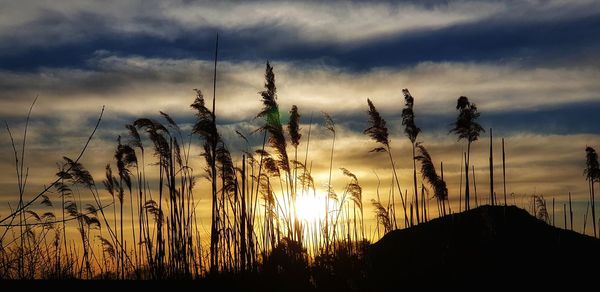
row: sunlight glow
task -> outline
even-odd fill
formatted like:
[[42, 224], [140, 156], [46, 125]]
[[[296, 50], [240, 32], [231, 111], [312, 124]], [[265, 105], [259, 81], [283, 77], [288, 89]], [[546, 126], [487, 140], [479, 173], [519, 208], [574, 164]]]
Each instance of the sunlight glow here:
[[311, 195], [305, 195], [301, 196], [298, 196], [296, 201], [297, 213], [298, 218], [303, 222], [310, 222], [310, 223], [322, 220], [324, 220], [325, 216], [325, 199], [324, 195], [319, 195], [315, 196]]

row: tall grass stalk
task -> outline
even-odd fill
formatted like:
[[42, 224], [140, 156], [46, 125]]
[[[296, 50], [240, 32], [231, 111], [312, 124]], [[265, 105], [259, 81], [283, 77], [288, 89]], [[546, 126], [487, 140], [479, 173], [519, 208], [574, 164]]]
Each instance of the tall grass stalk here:
[[369, 127], [363, 131], [366, 134], [376, 142], [384, 146], [375, 148], [370, 152], [387, 152], [389, 157], [392, 169], [393, 178], [395, 181], [401, 200], [404, 213], [405, 223], [405, 227], [409, 225], [409, 220], [405, 202], [399, 182], [396, 170], [396, 166], [391, 151], [388, 130], [386, 126], [386, 121], [381, 116], [370, 99], [366, 99], [369, 107], [368, 115], [369, 113]]
[[465, 210], [470, 210], [469, 178], [469, 168], [471, 144], [478, 139], [481, 132], [485, 131], [477, 121], [480, 115], [475, 104], [470, 102], [468, 98], [464, 96], [460, 96], [457, 101], [456, 109], [459, 113], [457, 118], [450, 132], [454, 133], [458, 136], [458, 140], [467, 140], [467, 153], [465, 161]]

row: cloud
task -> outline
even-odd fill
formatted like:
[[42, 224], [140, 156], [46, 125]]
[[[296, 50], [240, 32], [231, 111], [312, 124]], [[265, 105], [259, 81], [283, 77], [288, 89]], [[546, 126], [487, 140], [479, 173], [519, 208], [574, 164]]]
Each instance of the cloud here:
[[167, 16], [180, 22], [185, 27], [199, 27], [211, 25], [229, 30], [236, 30], [255, 27], [270, 26], [281, 27], [307, 42], [320, 42], [347, 43], [376, 39], [409, 31], [424, 29], [432, 29], [482, 19], [500, 10], [500, 5], [488, 3], [461, 2], [435, 5], [430, 7], [424, 7], [415, 4], [380, 2], [365, 3], [332, 1], [325, 3], [267, 2], [259, 3], [244, 3], [232, 6], [228, 5], [219, 5], [203, 9], [195, 4], [187, 5], [168, 10]]
[[594, 36], [600, 33], [600, 5], [593, 1], [440, 1], [362, 2], [336, 1], [323, 3], [313, 2], [256, 2], [123, 1], [105, 2], [67, 1], [55, 2], [50, 6], [40, 1], [21, 1], [1, 4], [0, 31], [0, 68], [28, 72], [45, 67], [54, 67], [88, 69], [87, 61], [100, 49], [122, 56], [138, 55], [146, 58], [177, 59], [211, 59], [213, 55], [215, 32], [220, 34], [220, 59], [234, 63], [242, 61], [254, 62], [267, 59], [283, 62], [314, 62], [361, 71], [382, 67], [409, 67], [424, 62], [458, 62], [519, 63], [527, 67], [572, 66], [598, 66], [597, 52], [600, 47], [600, 40]]
[[24, 1], [17, 3], [6, 3], [3, 10], [11, 12], [3, 15], [0, 27], [0, 39], [11, 39], [21, 42], [25, 45], [48, 46], [94, 37], [98, 33], [129, 34], [142, 34], [168, 39], [172, 39], [186, 32], [202, 29], [214, 29], [230, 31], [238, 31], [260, 27], [274, 27], [291, 33], [309, 42], [344, 42], [363, 41], [417, 29], [442, 27], [458, 23], [480, 19], [498, 11], [501, 5], [490, 3], [460, 2], [453, 4], [442, 4], [426, 7], [414, 4], [386, 3], [331, 2], [327, 3], [305, 2], [241, 2], [237, 3], [221, 2], [216, 3], [176, 1], [169, 2], [149, 1], [112, 1], [101, 3], [86, 1], [64, 1], [50, 5], [36, 1]]
[[[389, 119], [397, 119], [403, 104], [401, 88], [409, 88], [416, 99], [416, 109], [419, 116], [439, 118], [453, 115], [456, 98], [464, 94], [478, 105], [484, 115], [495, 113], [500, 124], [503, 114], [529, 113], [579, 104], [582, 111], [587, 103], [594, 104], [600, 100], [599, 71], [591, 68], [568, 67], [550, 68], [523, 68], [517, 64], [510, 64], [427, 62], [406, 68], [375, 68], [366, 72], [358, 72], [316, 63], [274, 62], [280, 104], [283, 112], [296, 103], [303, 113], [326, 111], [341, 117], [363, 116], [367, 98], [371, 98]], [[39, 109], [33, 112], [39, 116], [52, 116], [77, 117], [97, 112], [102, 105], [107, 105], [108, 117], [149, 115], [161, 110], [177, 115], [188, 115], [189, 105], [194, 97], [193, 88], [202, 89], [207, 98], [212, 98], [212, 62], [192, 59], [169, 59], [115, 56], [105, 52], [101, 52], [88, 61], [89, 69], [46, 68], [33, 72], [0, 71], [0, 114], [5, 117], [16, 117], [24, 115], [32, 98], [39, 93]], [[222, 122], [251, 120], [260, 108], [258, 92], [262, 90], [264, 67], [263, 62], [226, 62], [219, 62], [217, 94], [217, 113]], [[584, 116], [581, 122], [589, 122]]]
[[[305, 43], [321, 43], [348, 44], [375, 40], [421, 30], [432, 30], [466, 23], [483, 22], [487, 19], [522, 22], [525, 15], [529, 22], [544, 21], [554, 21], [591, 15], [600, 11], [600, 7], [592, 1], [579, 1], [575, 3], [568, 1], [443, 1], [362, 2], [354, 1], [303, 2], [271, 1], [237, 2], [139, 1], [63, 1], [50, 3], [35, 1], [3, 2], [3, 14], [0, 21], [0, 43], [5, 44], [11, 39], [11, 46], [40, 46], [44, 47], [96, 38], [104, 34], [123, 35], [144, 35], [169, 40], [173, 40], [203, 30], [239, 32], [258, 30], [266, 33], [276, 31], [283, 43], [298, 39]], [[272, 44], [280, 42], [272, 39]]]

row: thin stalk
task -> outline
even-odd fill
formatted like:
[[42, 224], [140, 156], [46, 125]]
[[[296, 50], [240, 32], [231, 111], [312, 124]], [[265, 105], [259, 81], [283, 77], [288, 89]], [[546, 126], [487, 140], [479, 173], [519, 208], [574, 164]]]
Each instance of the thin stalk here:
[[502, 138], [502, 163], [503, 181], [503, 186], [504, 202], [505, 206], [507, 205], [507, 201], [506, 184], [506, 180], [505, 155], [505, 147], [504, 138]]
[[474, 190], [475, 202], [477, 208], [479, 206], [478, 202], [477, 187], [476, 183], [475, 170], [474, 165], [472, 165], [472, 170], [473, 182]]
[[460, 172], [459, 191], [459, 212], [461, 212], [462, 206], [462, 192], [463, 174], [463, 168], [465, 164], [465, 160], [464, 159], [466, 156], [464, 152], [461, 152], [461, 157]]
[[571, 192], [569, 192], [569, 206], [570, 222], [570, 230], [573, 231], [573, 212], [572, 207]]
[[329, 195], [332, 190], [331, 182], [332, 174], [332, 167], [334, 154], [334, 150], [336, 137], [336, 133], [334, 132], [333, 131], [333, 136], [331, 152], [330, 157], [330, 164], [328, 182], [328, 191], [327, 196], [325, 202], [325, 212], [326, 210], [325, 219], [325, 240], [326, 254], [329, 254], [329, 229], [328, 231], [329, 225]]
[[[219, 263], [217, 254], [219, 242], [218, 231], [217, 227], [219, 214], [217, 203], [217, 181], [216, 158], [217, 139], [213, 136], [211, 153], [212, 157], [211, 170], [212, 205], [211, 226], [211, 237], [210, 254], [211, 252], [210, 267], [211, 273], [215, 273], [218, 271]], [[218, 42], [219, 36], [217, 32], [215, 46], [213, 81], [213, 90], [212, 113], [212, 122], [216, 127], [216, 82], [218, 54]]]
[[414, 193], [415, 205], [415, 209], [417, 224], [419, 224], [421, 220], [420, 221], [419, 210], [419, 203], [417, 185], [416, 165], [416, 161], [415, 156], [416, 158], [415, 151], [415, 144], [413, 141], [412, 146], [412, 150], [413, 170], [413, 175]]
[[493, 205], [497, 204], [494, 191], [494, 173], [493, 152], [493, 139], [492, 128], [490, 128], [490, 148], [489, 159], [490, 179], [490, 195], [492, 199], [492, 205]]
[[393, 175], [399, 192], [403, 208], [405, 220], [405, 227], [407, 227], [409, 223], [409, 220], [406, 207], [405, 201], [403, 196], [401, 190], [398, 177], [397, 174], [395, 164], [391, 153], [391, 149], [389, 145], [387, 145], [387, 150], [390, 160], [392, 168]]
[[566, 231], [567, 227], [567, 223], [566, 208], [566, 204], [563, 204], [563, 208], [564, 222], [564, 228]]

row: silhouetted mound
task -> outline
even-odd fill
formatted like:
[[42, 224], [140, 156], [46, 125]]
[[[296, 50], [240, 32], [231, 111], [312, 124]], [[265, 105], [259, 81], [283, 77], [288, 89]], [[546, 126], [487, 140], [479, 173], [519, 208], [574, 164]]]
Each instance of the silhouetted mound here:
[[548, 287], [586, 285], [598, 276], [598, 265], [600, 261], [600, 240], [574, 232], [553, 227], [532, 216], [524, 210], [513, 206], [507, 207], [482, 206], [469, 211], [444, 217], [407, 229], [390, 232], [379, 241], [371, 246], [368, 251], [370, 283], [378, 288], [412, 286], [426, 288], [444, 288], [495, 289], [504, 288], [508, 291], [520, 290], [527, 286]]

